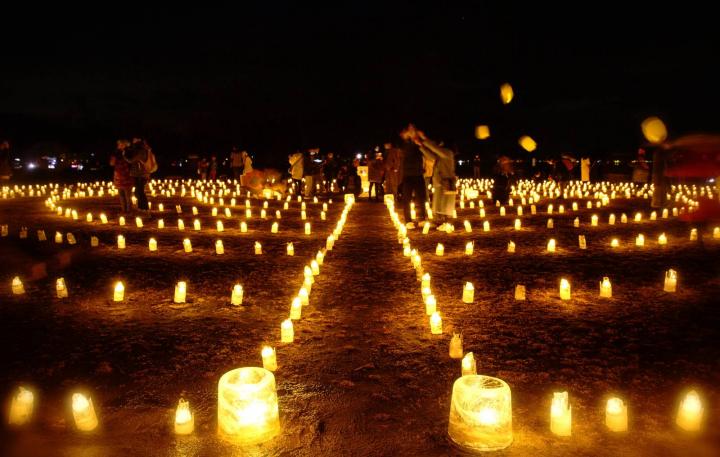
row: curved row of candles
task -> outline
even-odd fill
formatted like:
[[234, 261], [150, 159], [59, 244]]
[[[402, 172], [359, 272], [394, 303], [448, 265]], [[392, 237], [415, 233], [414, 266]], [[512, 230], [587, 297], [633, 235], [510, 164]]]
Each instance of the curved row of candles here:
[[[500, 379], [478, 374], [473, 352], [464, 353], [461, 335], [454, 332], [449, 344], [449, 356], [454, 359], [461, 359], [460, 377], [454, 382], [448, 424], [448, 436], [460, 447], [471, 452], [495, 451], [510, 446], [513, 440], [511, 390], [508, 384]], [[417, 278], [421, 284], [421, 292], [425, 306], [426, 315], [430, 316], [430, 330], [433, 335], [443, 334], [442, 322], [435, 298], [431, 291], [430, 276], [423, 268], [420, 256], [416, 251], [411, 249], [406, 229], [395, 211], [392, 199], [385, 199], [392, 221], [398, 231], [398, 242], [403, 245], [403, 254], [411, 259]], [[700, 432], [704, 419], [704, 408], [699, 395], [695, 390], [689, 390], [679, 404], [674, 422], [681, 429], [688, 432]], [[572, 412], [568, 392], [553, 392], [549, 423], [551, 432], [558, 437], [568, 437], [572, 435]], [[628, 406], [622, 398], [612, 397], [607, 400], [605, 411], [605, 426], [611, 433], [628, 432]], [[666, 274], [664, 288], [665, 292], [675, 292], [677, 285], [677, 273], [670, 269]], [[474, 303], [474, 286], [468, 281], [462, 290], [462, 302]], [[612, 297], [612, 288], [609, 278], [605, 276], [599, 285], [599, 296]], [[564, 277], [560, 282], [559, 296], [563, 300], [570, 300], [570, 284]], [[524, 300], [526, 292], [524, 285], [516, 285], [515, 296], [516, 300]]]
[[[278, 368], [275, 348], [265, 345], [261, 351], [263, 368], [255, 367], [238, 368], [225, 373], [218, 382], [218, 431], [222, 437], [239, 444], [257, 444], [271, 439], [280, 433], [279, 411], [274, 373]], [[328, 236], [325, 247], [303, 270], [304, 281], [297, 296], [292, 301], [288, 318], [281, 323], [280, 343], [293, 343], [295, 336], [292, 321], [300, 319], [302, 307], [308, 305], [308, 297], [326, 253], [333, 250], [335, 241], [339, 239], [355, 199], [349, 194], [346, 198], [346, 205], [332, 234]], [[82, 432], [93, 432], [98, 428], [99, 422], [91, 397], [76, 391], [72, 396], [72, 412], [76, 429]], [[33, 391], [24, 387], [19, 387], [17, 393], [12, 397], [9, 418], [10, 425], [19, 426], [29, 424], [35, 407]], [[188, 401], [181, 397], [176, 408], [174, 420], [174, 432], [179, 435], [191, 434], [194, 430], [194, 418]], [[186, 282], [179, 282], [175, 290], [174, 302], [181, 303], [185, 302]], [[242, 305], [242, 286], [235, 285], [232, 292], [231, 304]], [[124, 297], [124, 285], [117, 282], [114, 291], [113, 301], [122, 301]], [[23, 293], [21, 282], [18, 290], [14, 280], [13, 293]], [[62, 280], [57, 283], [62, 282], [63, 296], [68, 296]]]

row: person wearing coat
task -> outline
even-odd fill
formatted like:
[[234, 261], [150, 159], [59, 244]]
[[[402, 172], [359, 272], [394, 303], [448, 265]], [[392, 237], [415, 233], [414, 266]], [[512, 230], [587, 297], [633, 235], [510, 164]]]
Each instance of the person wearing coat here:
[[419, 145], [425, 159], [434, 161], [432, 177], [432, 182], [434, 190], [432, 197], [432, 210], [438, 220], [443, 223], [436, 228], [441, 231], [448, 231], [450, 225], [448, 221], [454, 214], [455, 209], [456, 189], [456, 182], [454, 152], [451, 150], [427, 138], [424, 133], [419, 131], [418, 134]]
[[370, 161], [368, 169], [368, 180], [370, 183], [370, 187], [368, 193], [368, 200], [370, 200], [374, 188], [375, 189], [374, 200], [379, 201], [382, 197], [383, 193], [382, 184], [384, 177], [385, 166], [382, 158], [382, 154], [378, 152], [373, 160]]
[[135, 195], [137, 201], [138, 209], [145, 211], [149, 211], [149, 206], [145, 190], [145, 186], [149, 180], [150, 174], [145, 167], [145, 162], [147, 162], [150, 148], [146, 141], [136, 138], [131, 142], [133, 143], [122, 151], [123, 157], [129, 164], [130, 168], [130, 176], [134, 179]]
[[290, 168], [289, 170], [293, 184], [293, 192], [298, 195], [301, 194], [301, 186], [303, 175], [303, 167], [304, 157], [301, 152], [297, 152], [293, 154], [290, 154], [288, 157]]
[[399, 185], [402, 180], [401, 172], [402, 162], [402, 151], [398, 148], [390, 144], [386, 145], [385, 172], [385, 192], [392, 195], [397, 199], [397, 196]]

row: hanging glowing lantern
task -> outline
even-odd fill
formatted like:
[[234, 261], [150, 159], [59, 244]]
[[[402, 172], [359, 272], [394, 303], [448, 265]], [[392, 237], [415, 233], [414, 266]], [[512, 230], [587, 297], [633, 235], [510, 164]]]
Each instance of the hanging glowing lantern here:
[[194, 429], [194, 418], [190, 410], [189, 402], [181, 398], [176, 409], [174, 428], [176, 435], [188, 435], [192, 433]]
[[244, 294], [243, 287], [239, 284], [235, 284], [231, 292], [231, 304], [237, 306], [242, 305], [243, 299], [243, 292]]
[[644, 136], [649, 142], [655, 144], [662, 143], [667, 137], [667, 130], [662, 120], [656, 117], [648, 117], [641, 124], [641, 128]]
[[122, 302], [124, 299], [124, 295], [125, 289], [123, 283], [119, 280], [115, 285], [114, 289], [113, 300], [115, 302]]
[[478, 125], [475, 130], [475, 134], [476, 138], [480, 140], [484, 140], [490, 137], [490, 130], [488, 126], [486, 125]]
[[535, 151], [537, 147], [537, 143], [530, 136], [524, 135], [518, 141], [518, 142], [522, 148], [528, 152], [531, 152]]
[[76, 244], [76, 240], [74, 235], [72, 233], [68, 232], [67, 234], [67, 238], [68, 244], [72, 245]]
[[277, 370], [277, 366], [276, 353], [275, 349], [269, 346], [263, 346], [261, 353], [263, 364], [263, 368], [269, 371], [273, 372]]
[[556, 252], [556, 240], [551, 238], [548, 242], [547, 245], [547, 252], [552, 252], [550, 253]]
[[224, 253], [224, 248], [222, 240], [216, 240], [215, 246], [216, 254], [219, 255], [223, 255]]
[[304, 226], [304, 231], [305, 235], [310, 235], [311, 233], [311, 226], [310, 222], [306, 222]]
[[503, 104], [509, 104], [512, 100], [514, 96], [514, 94], [512, 86], [508, 83], [505, 83], [501, 85], [500, 90], [500, 96]]
[[474, 299], [474, 287], [472, 283], [470, 282], [466, 282], [464, 287], [463, 290], [462, 299], [463, 303], [473, 303]]
[[56, 292], [57, 298], [67, 298], [68, 296], [68, 292], [67, 288], [65, 284], [64, 278], [58, 278], [56, 281]]
[[247, 225], [245, 221], [242, 221], [240, 224], [240, 229], [241, 233], [247, 233], [248, 230]]
[[605, 423], [608, 429], [613, 432], [626, 432], [628, 424], [627, 419], [627, 407], [623, 401], [616, 397], [614, 397], [607, 400], [606, 409], [606, 416]]
[[569, 404], [568, 393], [566, 392], [554, 392], [551, 407], [551, 417], [550, 426], [551, 432], [557, 436], [563, 437], [567, 437], [571, 436], [572, 420], [572, 412], [571, 407]]
[[431, 333], [435, 335], [442, 334], [442, 319], [439, 313], [436, 311], [432, 313], [430, 319], [430, 323]]
[[515, 295], [515, 300], [522, 301], [526, 300], [526, 287], [523, 285], [518, 284], [515, 288], [515, 292], [514, 297]]
[[461, 376], [475, 375], [477, 374], [476, 363], [473, 352], [468, 352], [463, 358], [461, 362]]
[[254, 249], [255, 255], [261, 255], [262, 253], [262, 247], [260, 243], [256, 241], [254, 245]]
[[694, 432], [701, 431], [704, 409], [700, 398], [696, 391], [692, 390], [680, 401], [676, 417], [676, 424], [682, 429], [689, 432]]
[[294, 340], [294, 331], [292, 321], [289, 319], [287, 319], [282, 322], [281, 327], [281, 342], [286, 343], [292, 343]]
[[571, 287], [569, 282], [564, 278], [562, 278], [560, 282], [560, 285], [559, 292], [561, 300], [570, 300], [571, 296]]
[[16, 394], [12, 397], [9, 415], [9, 424], [15, 426], [21, 426], [29, 423], [32, 417], [34, 406], [34, 395], [31, 391], [20, 386]]
[[192, 248], [191, 241], [187, 238], [186, 237], [183, 241], [184, 252], [188, 253], [192, 252]]
[[185, 281], [180, 281], [175, 285], [174, 299], [174, 303], [180, 304], [185, 303], [186, 297], [187, 285]]
[[22, 282], [18, 276], [17, 276], [13, 278], [11, 286], [12, 290], [13, 295], [21, 295], [25, 293], [24, 287]]
[[612, 248], [616, 248], [619, 247], [619, 240], [617, 238], [613, 238], [611, 241], [611, 246]]
[[224, 438], [243, 445], [253, 445], [268, 441], [280, 433], [279, 412], [274, 374], [266, 369], [257, 367], [244, 367], [229, 371], [220, 378], [218, 385], [218, 422], [220, 434]]
[[612, 286], [610, 281], [608, 277], [604, 277], [601, 283], [600, 284], [600, 297], [607, 298], [611, 298], [612, 296]]
[[665, 234], [663, 233], [661, 233], [658, 238], [658, 244], [661, 245], [666, 245], [667, 243], [667, 238]]
[[672, 269], [668, 269], [665, 276], [664, 287], [664, 291], [672, 293], [676, 292], [677, 284], [677, 272]]
[[492, 451], [507, 448], [512, 442], [512, 417], [511, 394], [509, 386], [501, 379], [480, 375], [466, 375], [457, 379], [453, 386], [448, 429], [448, 433], [453, 442], [466, 449], [473, 451]]
[[157, 242], [154, 238], [150, 238], [148, 245], [150, 253], [151, 252], [156, 252], [157, 250]]
[[98, 425], [98, 421], [91, 398], [85, 396], [80, 393], [74, 393], [72, 397], [72, 411], [76, 427], [79, 431], [88, 432], [95, 430]]
[[444, 254], [444, 248], [443, 244], [439, 243], [438, 243], [436, 247], [436, 252], [435, 252], [437, 256], [443, 256]]

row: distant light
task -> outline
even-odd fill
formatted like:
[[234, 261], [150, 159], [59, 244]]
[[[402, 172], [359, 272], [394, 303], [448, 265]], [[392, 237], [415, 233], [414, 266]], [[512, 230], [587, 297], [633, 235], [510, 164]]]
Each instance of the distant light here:
[[36, 168], [36, 164], [32, 162], [28, 163], [27, 162], [27, 167], [28, 169], [32, 169]]
[[356, 156], [357, 159], [361, 159], [362, 155], [363, 154], [358, 153]]
[[461, 167], [463, 164], [463, 160], [459, 160], [458, 163]]
[[709, 183], [713, 183], [715, 182], [715, 178], [709, 178], [708, 181]]

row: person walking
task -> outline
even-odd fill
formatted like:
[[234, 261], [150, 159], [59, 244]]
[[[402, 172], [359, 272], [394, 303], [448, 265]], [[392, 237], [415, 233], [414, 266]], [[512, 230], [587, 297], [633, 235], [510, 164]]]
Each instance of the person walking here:
[[152, 156], [152, 160], [154, 163], [154, 156], [151, 149], [145, 140], [135, 138], [132, 142], [132, 144], [123, 151], [123, 157], [129, 163], [130, 169], [130, 176], [134, 179], [135, 195], [137, 201], [138, 209], [142, 211], [149, 211], [149, 205], [145, 191], [145, 187], [153, 170], [149, 165]]
[[118, 196], [120, 201], [121, 213], [127, 213], [131, 210], [132, 206], [131, 196], [134, 180], [130, 173], [130, 164], [123, 158], [125, 149], [130, 146], [129, 140], [118, 140], [116, 150], [110, 157], [110, 165], [114, 168], [113, 175], [113, 183], [118, 191]]
[[411, 207], [414, 202], [415, 210], [417, 218], [421, 221], [418, 225], [424, 225], [426, 217], [425, 208], [425, 204], [426, 194], [424, 186], [423, 171], [423, 155], [415, 141], [417, 137], [417, 132], [414, 126], [411, 124], [400, 133], [402, 141], [402, 181], [401, 185], [402, 201], [404, 220], [407, 228], [410, 229], [416, 228], [412, 218]]

